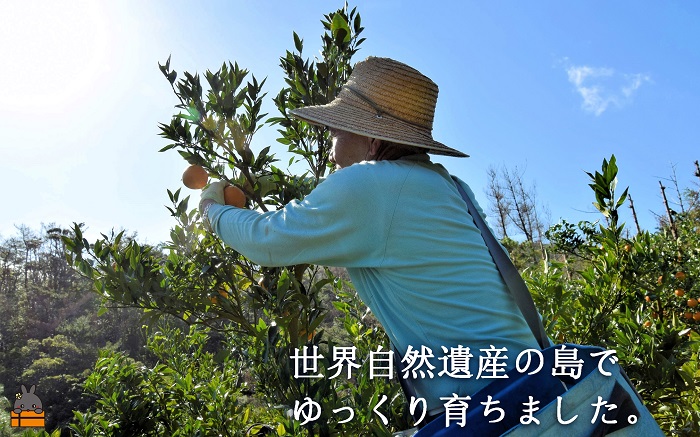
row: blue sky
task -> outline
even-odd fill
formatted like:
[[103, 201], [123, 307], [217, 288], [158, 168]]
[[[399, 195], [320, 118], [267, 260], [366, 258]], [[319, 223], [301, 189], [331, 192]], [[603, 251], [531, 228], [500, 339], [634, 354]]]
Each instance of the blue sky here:
[[[519, 167], [528, 183], [535, 184], [539, 199], [550, 210], [550, 221], [598, 220], [585, 172], [599, 169], [602, 160], [615, 153], [620, 167], [619, 185], [629, 186], [643, 229], [655, 228], [654, 214], [663, 212], [658, 181], [669, 177], [674, 165], [682, 188], [692, 186], [699, 141], [700, 59], [700, 7], [697, 2], [607, 1], [566, 2], [388, 1], [375, 0], [350, 3], [361, 12], [367, 40], [355, 59], [384, 55], [409, 64], [433, 79], [440, 88], [433, 135], [437, 140], [471, 154], [470, 159], [438, 158], [452, 173], [469, 182], [483, 205], [488, 166]], [[342, 2], [318, 1], [125, 1], [17, 2], [0, 0], [0, 131], [0, 209], [0, 238], [10, 238], [22, 224], [38, 229], [42, 223], [86, 222], [92, 239], [114, 228], [137, 232], [141, 239], [153, 243], [167, 240], [172, 221], [166, 209], [167, 191], [181, 187], [180, 176], [186, 164], [175, 152], [157, 153], [167, 142], [158, 136], [157, 123], [170, 120], [176, 99], [156, 65], [172, 55], [171, 66], [180, 72], [214, 70], [226, 61], [236, 61], [260, 78], [266, 77], [269, 96], [275, 95], [283, 84], [278, 58], [292, 45], [292, 30], [304, 38], [306, 55], [318, 54], [322, 15], [342, 6]], [[273, 128], [260, 133], [252, 145], [258, 149], [270, 145], [282, 152]], [[632, 223], [626, 207], [623, 217]]]

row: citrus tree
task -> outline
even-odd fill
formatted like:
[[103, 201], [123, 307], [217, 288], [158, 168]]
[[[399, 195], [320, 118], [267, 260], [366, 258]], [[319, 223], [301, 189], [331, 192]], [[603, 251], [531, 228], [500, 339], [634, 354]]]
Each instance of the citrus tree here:
[[[69, 262], [95, 283], [95, 291], [103, 295], [103, 311], [112, 306], [136, 306], [144, 309], [147, 325], [154, 327], [165, 314], [190, 326], [185, 334], [159, 334], [151, 347], [161, 351], [163, 364], [147, 370], [121, 354], [103, 355], [85, 389], [99, 397], [97, 410], [77, 415], [73, 430], [77, 435], [166, 433], [170, 435], [191, 435], [195, 432], [231, 435], [271, 432], [281, 435], [384, 435], [409, 425], [399, 387], [390, 380], [370, 377], [368, 353], [389, 348], [386, 336], [367, 313], [349, 284], [329, 269], [305, 264], [271, 268], [254, 264], [229, 247], [202, 225], [197, 209], [180, 189], [169, 190], [170, 212], [176, 223], [163, 250], [122, 239], [122, 234], [104, 235], [92, 244], [83, 237], [81, 226], [74, 226], [74, 236], [66, 238]], [[170, 142], [160, 151], [176, 150], [187, 164], [202, 166], [213, 180], [221, 180], [241, 189], [246, 195], [246, 207], [262, 211], [277, 210], [309, 193], [332, 168], [329, 164], [330, 139], [326, 129], [293, 119], [288, 111], [301, 106], [324, 104], [332, 101], [351, 72], [351, 61], [363, 41], [360, 14], [346, 7], [324, 16], [321, 55], [313, 60], [303, 57], [304, 42], [293, 33], [294, 48], [279, 59], [287, 86], [272, 98], [279, 114], [271, 118], [262, 112], [265, 80], [259, 80], [235, 62], [225, 62], [217, 72], [177, 74], [168, 60], [159, 67], [178, 99], [177, 112], [169, 122], [160, 124], [161, 136]], [[169, 336], [184, 335], [182, 342], [192, 349], [203, 340], [202, 333], [218, 332], [226, 338], [225, 346], [211, 356], [187, 352], [166, 341]], [[273, 128], [279, 133], [278, 141], [292, 156], [286, 167], [279, 165], [272, 146], [262, 147], [254, 142], [257, 131]], [[336, 349], [353, 347], [354, 363], [360, 366], [349, 376], [333, 378]], [[313, 353], [313, 378], [300, 373], [298, 355]], [[342, 337], [327, 335], [330, 310], [345, 332]], [[183, 365], [171, 365], [163, 350], [185, 358]], [[227, 379], [197, 372], [203, 362]], [[305, 167], [301, 174], [290, 171], [294, 163]]]
[[619, 221], [619, 209], [626, 202], [627, 190], [616, 196], [618, 166], [613, 155], [609, 160], [604, 160], [600, 171], [588, 173], [595, 198], [594, 204], [604, 217], [599, 223], [582, 222], [577, 225], [565, 222], [554, 226], [547, 232], [554, 251], [567, 255], [566, 262], [555, 261], [553, 256], [542, 265], [531, 269], [526, 276], [550, 337], [560, 342], [598, 345], [615, 351], [627, 373], [635, 383], [647, 406], [667, 433], [673, 435], [696, 435], [700, 430], [700, 397], [697, 389], [700, 379], [698, 329], [700, 318], [696, 300], [700, 293], [700, 223], [692, 212], [677, 217], [677, 239], [666, 228], [654, 233], [644, 231], [631, 238], [626, 238], [625, 225]]

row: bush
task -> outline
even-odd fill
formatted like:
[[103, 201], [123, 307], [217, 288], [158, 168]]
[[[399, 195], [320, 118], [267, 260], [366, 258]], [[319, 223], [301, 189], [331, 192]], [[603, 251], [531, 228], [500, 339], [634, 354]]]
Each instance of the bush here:
[[[386, 336], [367, 313], [352, 289], [329, 269], [304, 264], [271, 269], [251, 263], [212, 235], [199, 221], [199, 211], [190, 208], [189, 199], [178, 190], [168, 192], [172, 206], [170, 212], [177, 222], [163, 253], [156, 248], [123, 241], [122, 234], [106, 236], [91, 244], [83, 238], [81, 226], [74, 226], [74, 237], [64, 238], [72, 265], [94, 281], [96, 291], [105, 297], [105, 306], [136, 306], [144, 309], [149, 327], [165, 314], [221, 334], [227, 341], [227, 350], [236, 352], [226, 365], [239, 368], [226, 376], [240, 375], [250, 395], [246, 399], [231, 381], [215, 380], [232, 390], [223, 392], [208, 384], [215, 373], [202, 374], [198, 379], [171, 363], [172, 359], [192, 367], [211, 358], [192, 354], [174, 344], [162, 349], [162, 363], [147, 369], [122, 354], [103, 354], [85, 388], [100, 399], [98, 410], [76, 415], [75, 432], [82, 436], [97, 433], [141, 435], [164, 432], [168, 434], [207, 432], [237, 435], [244, 431], [244, 423], [266, 423], [280, 435], [329, 435], [342, 432], [354, 435], [385, 435], [408, 424], [399, 386], [392, 381], [369, 377], [369, 351], [388, 350]], [[280, 59], [288, 87], [273, 97], [280, 114], [267, 120], [261, 112], [264, 84], [235, 63], [224, 64], [217, 72], [208, 71], [202, 76], [185, 72], [179, 80], [168, 59], [160, 68], [181, 103], [171, 121], [161, 124], [161, 135], [171, 142], [160, 151], [176, 150], [188, 163], [203, 166], [213, 180], [224, 180], [246, 192], [247, 207], [265, 211], [281, 208], [293, 199], [302, 199], [332, 168], [329, 163], [330, 140], [325, 128], [313, 126], [290, 117], [289, 110], [305, 105], [331, 102], [352, 70], [351, 59], [363, 41], [360, 14], [346, 7], [324, 16], [321, 58], [314, 61], [302, 58], [303, 42], [294, 34], [294, 49]], [[278, 128], [279, 140], [293, 157], [289, 164], [306, 163], [307, 170], [299, 175], [275, 166], [277, 160], [268, 147], [253, 151], [253, 136], [264, 126]], [[334, 373], [334, 346], [350, 338], [359, 367], [351, 378], [330, 378]], [[314, 370], [324, 378], [297, 378], [291, 357], [314, 350]], [[320, 416], [306, 424], [296, 407], [307, 400], [320, 406]], [[326, 319], [331, 309], [345, 331], [342, 335]], [[225, 392], [231, 397], [231, 404], [217, 404]], [[339, 424], [351, 410], [354, 420]], [[216, 411], [205, 410], [200, 396]], [[183, 341], [193, 347], [197, 342], [186, 336]], [[217, 413], [232, 418], [223, 423]], [[158, 341], [149, 346], [156, 351], [161, 345]], [[205, 424], [197, 425], [195, 419], [201, 416]], [[335, 307], [323, 306], [330, 300]]]
[[[666, 432], [673, 435], [697, 435], [700, 430], [700, 398], [696, 387], [700, 380], [698, 364], [699, 336], [697, 332], [698, 322], [691, 317], [698, 310], [687, 306], [688, 296], [700, 295], [700, 240], [697, 233], [699, 222], [690, 215], [678, 216], [679, 237], [674, 239], [666, 229], [656, 233], [642, 232], [630, 239], [623, 237], [625, 225], [618, 221], [618, 209], [624, 204], [627, 190], [619, 197], [615, 197], [617, 167], [614, 156], [603, 162], [601, 172], [589, 173], [596, 198], [596, 206], [605, 218], [605, 224], [580, 223], [576, 226], [565, 222], [553, 227], [548, 233], [553, 249], [570, 257], [564, 262], [550, 261], [527, 272], [527, 280], [550, 336], [560, 342], [591, 344], [614, 350], [649, 408]], [[570, 280], [566, 272], [571, 268], [569, 259], [575, 259], [576, 273]]]

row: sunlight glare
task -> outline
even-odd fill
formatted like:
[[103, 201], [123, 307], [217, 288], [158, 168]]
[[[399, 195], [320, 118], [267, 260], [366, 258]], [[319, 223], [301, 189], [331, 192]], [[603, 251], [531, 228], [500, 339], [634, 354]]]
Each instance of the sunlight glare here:
[[99, 77], [108, 72], [107, 61], [110, 50], [109, 20], [100, 2], [86, 1], [75, 1], [67, 2], [49, 1], [33, 2], [3, 2], [0, 9], [0, 56], [7, 68], [0, 69], [0, 114], [12, 116], [70, 114], [76, 105], [88, 98], [98, 83]]

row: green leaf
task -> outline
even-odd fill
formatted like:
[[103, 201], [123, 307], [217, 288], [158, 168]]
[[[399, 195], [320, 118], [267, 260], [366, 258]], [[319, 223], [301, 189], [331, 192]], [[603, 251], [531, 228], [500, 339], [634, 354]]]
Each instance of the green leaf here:
[[346, 29], [339, 29], [335, 32], [335, 36], [336, 44], [340, 46], [341, 45], [346, 42], [350, 40], [350, 35], [347, 31]]
[[301, 40], [296, 32], [293, 32], [293, 35], [295, 47], [298, 52], [301, 53], [303, 48], [303, 41]]
[[623, 205], [626, 200], [628, 193], [629, 188], [626, 188], [622, 195], [620, 197], [616, 204], [616, 208], [618, 208]]
[[344, 17], [339, 13], [335, 13], [331, 25], [331, 31], [333, 35], [337, 45], [341, 45], [341, 43], [346, 43], [350, 41], [351, 36], [351, 32], [348, 24]]

